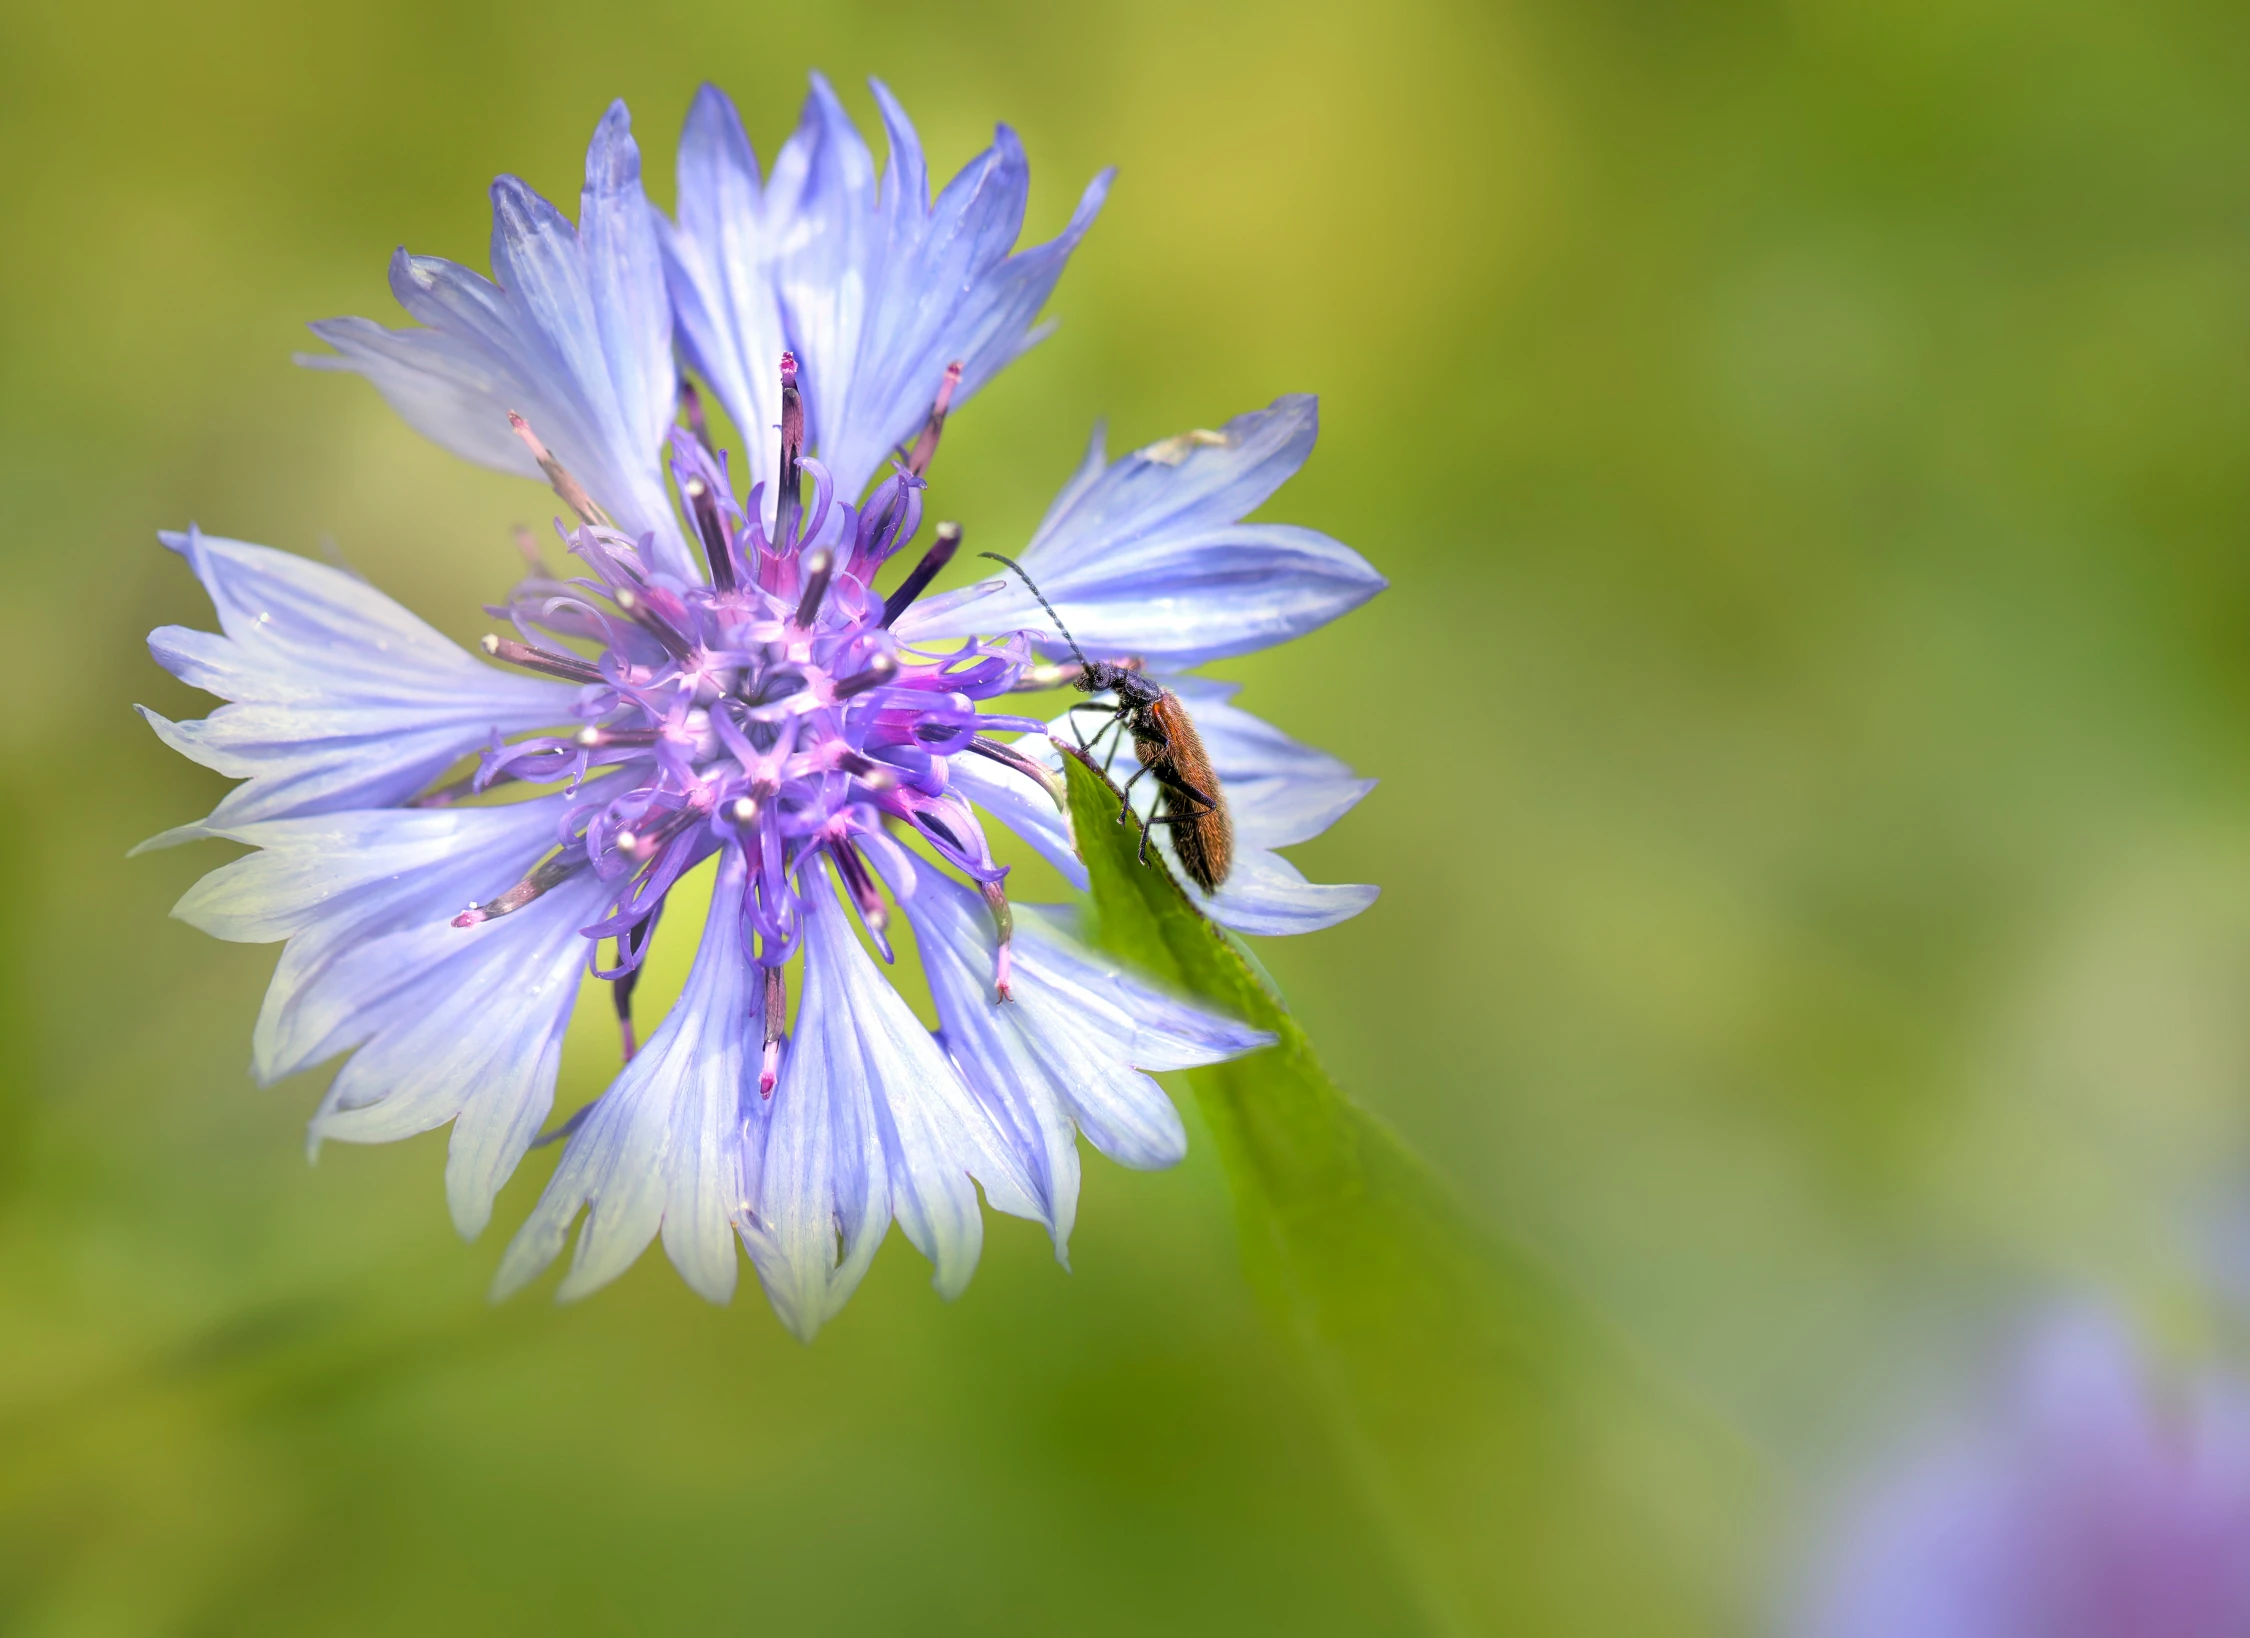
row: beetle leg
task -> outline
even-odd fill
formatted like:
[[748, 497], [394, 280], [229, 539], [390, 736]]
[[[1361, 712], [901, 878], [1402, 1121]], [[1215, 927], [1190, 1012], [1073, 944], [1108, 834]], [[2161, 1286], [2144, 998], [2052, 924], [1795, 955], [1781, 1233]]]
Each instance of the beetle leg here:
[[1159, 815], [1143, 821], [1139, 851], [1138, 862], [1145, 865], [1147, 861], [1147, 851], [1150, 832], [1159, 825], [1176, 827], [1193, 822], [1201, 817], [1200, 813], [1183, 815]]
[[1191, 800], [1199, 805], [1194, 813], [1184, 817], [1199, 817], [1203, 814], [1217, 810], [1220, 803], [1175, 773], [1158, 772], [1157, 778], [1167, 793]]
[[1143, 763], [1126, 782], [1121, 792], [1121, 806], [1117, 821], [1121, 825], [1130, 811], [1130, 795], [1133, 788], [1143, 776], [1151, 772], [1151, 765]]
[[[1071, 706], [1066, 713], [1066, 718], [1069, 722], [1079, 750], [1083, 754], [1090, 754], [1090, 744], [1078, 726], [1076, 719], [1076, 712], [1086, 709], [1109, 709], [1094, 701], [1083, 701]], [[1098, 740], [1102, 731], [1098, 729], [1094, 737]]]

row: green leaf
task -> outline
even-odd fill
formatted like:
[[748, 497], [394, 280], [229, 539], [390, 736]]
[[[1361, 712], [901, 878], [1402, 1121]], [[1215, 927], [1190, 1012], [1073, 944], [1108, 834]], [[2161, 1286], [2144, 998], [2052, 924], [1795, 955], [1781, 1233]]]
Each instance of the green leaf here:
[[1603, 1329], [1521, 1259], [1507, 1256], [1471, 1225], [1444, 1187], [1396, 1136], [1331, 1082], [1273, 983], [1241, 942], [1200, 915], [1154, 852], [1140, 865], [1138, 826], [1117, 823], [1121, 799], [1103, 774], [1074, 754], [1065, 757], [1074, 830], [1092, 880], [1094, 936], [1116, 955], [1280, 1037], [1275, 1047], [1188, 1075], [1232, 1188], [1248, 1270], [1273, 1320], [1294, 1345], [1433, 1631], [1673, 1634], [1727, 1629], [1723, 1586], [1748, 1509], [1747, 1465], [1723, 1438], [1661, 1392]]

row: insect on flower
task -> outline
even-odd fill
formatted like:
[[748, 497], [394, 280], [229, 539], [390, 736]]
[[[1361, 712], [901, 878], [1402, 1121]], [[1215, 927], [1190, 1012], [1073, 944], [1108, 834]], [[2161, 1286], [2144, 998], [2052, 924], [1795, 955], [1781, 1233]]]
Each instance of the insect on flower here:
[[[1108, 721], [1093, 739], [1120, 726], [1130, 735], [1140, 766], [1121, 791], [1120, 824], [1130, 810], [1131, 788], [1146, 774], [1157, 781], [1159, 813], [1143, 821], [1139, 860], [1146, 865], [1149, 833], [1157, 824], [1171, 828], [1174, 851], [1190, 877], [1206, 892], [1215, 892], [1231, 872], [1234, 833], [1219, 779], [1190, 716], [1176, 693], [1144, 674], [1135, 662], [1090, 661], [1029, 575], [1012, 558], [988, 551], [979, 555], [1003, 563], [1015, 572], [1054, 621], [1079, 664], [1071, 685], [1088, 694], [1111, 693], [1116, 701]], [[1079, 749], [1086, 752], [1089, 743], [1081, 736]]]
[[[1165, 1167], [1185, 1153], [1185, 1127], [1151, 1072], [1212, 1063], [1263, 1047], [1271, 1036], [1148, 985], [1072, 937], [1068, 908], [1014, 904], [986, 828], [999, 824], [1084, 889], [1045, 722], [1004, 710], [1039, 663], [1039, 609], [1003, 578], [932, 595], [963, 534], [946, 523], [915, 553], [943, 428], [1036, 337], [1039, 312], [1108, 190], [1097, 175], [1057, 239], [1018, 248], [1030, 172], [1012, 131], [935, 191], [906, 113], [876, 85], [891, 155], [881, 169], [827, 82], [816, 78], [800, 124], [762, 171], [731, 102], [707, 86], [682, 132], [676, 221], [649, 204], [623, 104], [596, 127], [577, 223], [512, 176], [493, 184], [492, 275], [400, 251], [390, 285], [417, 325], [323, 320], [313, 367], [360, 373], [439, 445], [554, 489], [568, 567], [531, 559], [474, 655], [360, 580], [280, 551], [190, 531], [166, 536], [213, 597], [221, 630], [159, 629], [150, 646], [167, 670], [225, 701], [203, 720], [148, 719], [173, 748], [241, 782], [206, 819], [166, 830], [151, 847], [219, 837], [255, 850], [198, 882], [176, 913], [221, 938], [287, 944], [252, 1041], [264, 1083], [340, 1059], [310, 1141], [384, 1142], [450, 1123], [446, 1194], [459, 1228], [474, 1235], [543, 1129], [562, 1154], [495, 1273], [496, 1294], [517, 1290], [576, 1243], [557, 1295], [576, 1298], [618, 1276], [657, 1238], [694, 1290], [723, 1302], [737, 1282], [737, 1240], [786, 1325], [808, 1338], [848, 1300], [894, 1220], [952, 1296], [977, 1264], [985, 1206], [1042, 1223], [1062, 1255], [1077, 1209], [1080, 1137], [1124, 1166]], [[1308, 528], [1241, 521], [1310, 455], [1318, 416], [1296, 395], [1197, 435], [1109, 461], [1096, 441], [1021, 556], [1097, 652], [1139, 657], [1105, 674], [1176, 822], [1208, 915], [1239, 932], [1303, 933], [1358, 913], [1375, 888], [1308, 882], [1278, 853], [1340, 818], [1372, 783], [1234, 706], [1194, 665], [1283, 643], [1360, 605], [1384, 583], [1355, 551]], [[585, 975], [608, 981], [624, 1061], [604, 1091], [551, 1128], [563, 1039]], [[644, 1034], [633, 1015], [637, 974], [683, 900], [702, 924], [684, 990]], [[934, 1032], [881, 969], [910, 925]], [[710, 439], [703, 392], [751, 437], [730, 456]]]

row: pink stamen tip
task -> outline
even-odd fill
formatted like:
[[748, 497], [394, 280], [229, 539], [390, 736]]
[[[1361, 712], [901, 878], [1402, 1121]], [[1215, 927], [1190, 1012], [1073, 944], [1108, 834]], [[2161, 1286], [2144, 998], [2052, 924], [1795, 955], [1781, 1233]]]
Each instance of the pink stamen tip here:
[[784, 386], [795, 386], [797, 382], [798, 364], [792, 351], [783, 351], [780, 360], [780, 371]]
[[959, 360], [948, 364], [935, 401], [936, 412], [941, 415], [949, 409], [951, 400], [958, 387], [963, 371], [963, 365]]
[[996, 988], [999, 998], [1003, 1003], [1012, 1000], [1011, 950], [1009, 944], [1003, 942], [997, 950], [996, 977]]
[[558, 496], [587, 524], [606, 524], [610, 521], [579, 482], [551, 453], [520, 413], [510, 409], [508, 417], [511, 428], [525, 444]]
[[778, 1080], [779, 1041], [770, 1039], [765, 1044], [762, 1060], [759, 1084], [761, 1098], [769, 1098]]
[[489, 919], [488, 913], [480, 907], [473, 906], [451, 920], [451, 925], [456, 928], [470, 928], [481, 924]]

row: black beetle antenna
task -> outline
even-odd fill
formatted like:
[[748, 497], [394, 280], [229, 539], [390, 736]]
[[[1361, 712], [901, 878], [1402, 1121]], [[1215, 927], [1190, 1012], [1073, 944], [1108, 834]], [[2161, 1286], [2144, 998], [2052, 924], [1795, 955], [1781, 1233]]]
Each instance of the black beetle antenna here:
[[1002, 563], [1014, 571], [1057, 626], [1082, 668], [1091, 670], [1091, 663], [1084, 654], [1056, 611], [1019, 563], [1003, 554], [987, 551], [978, 555]]

